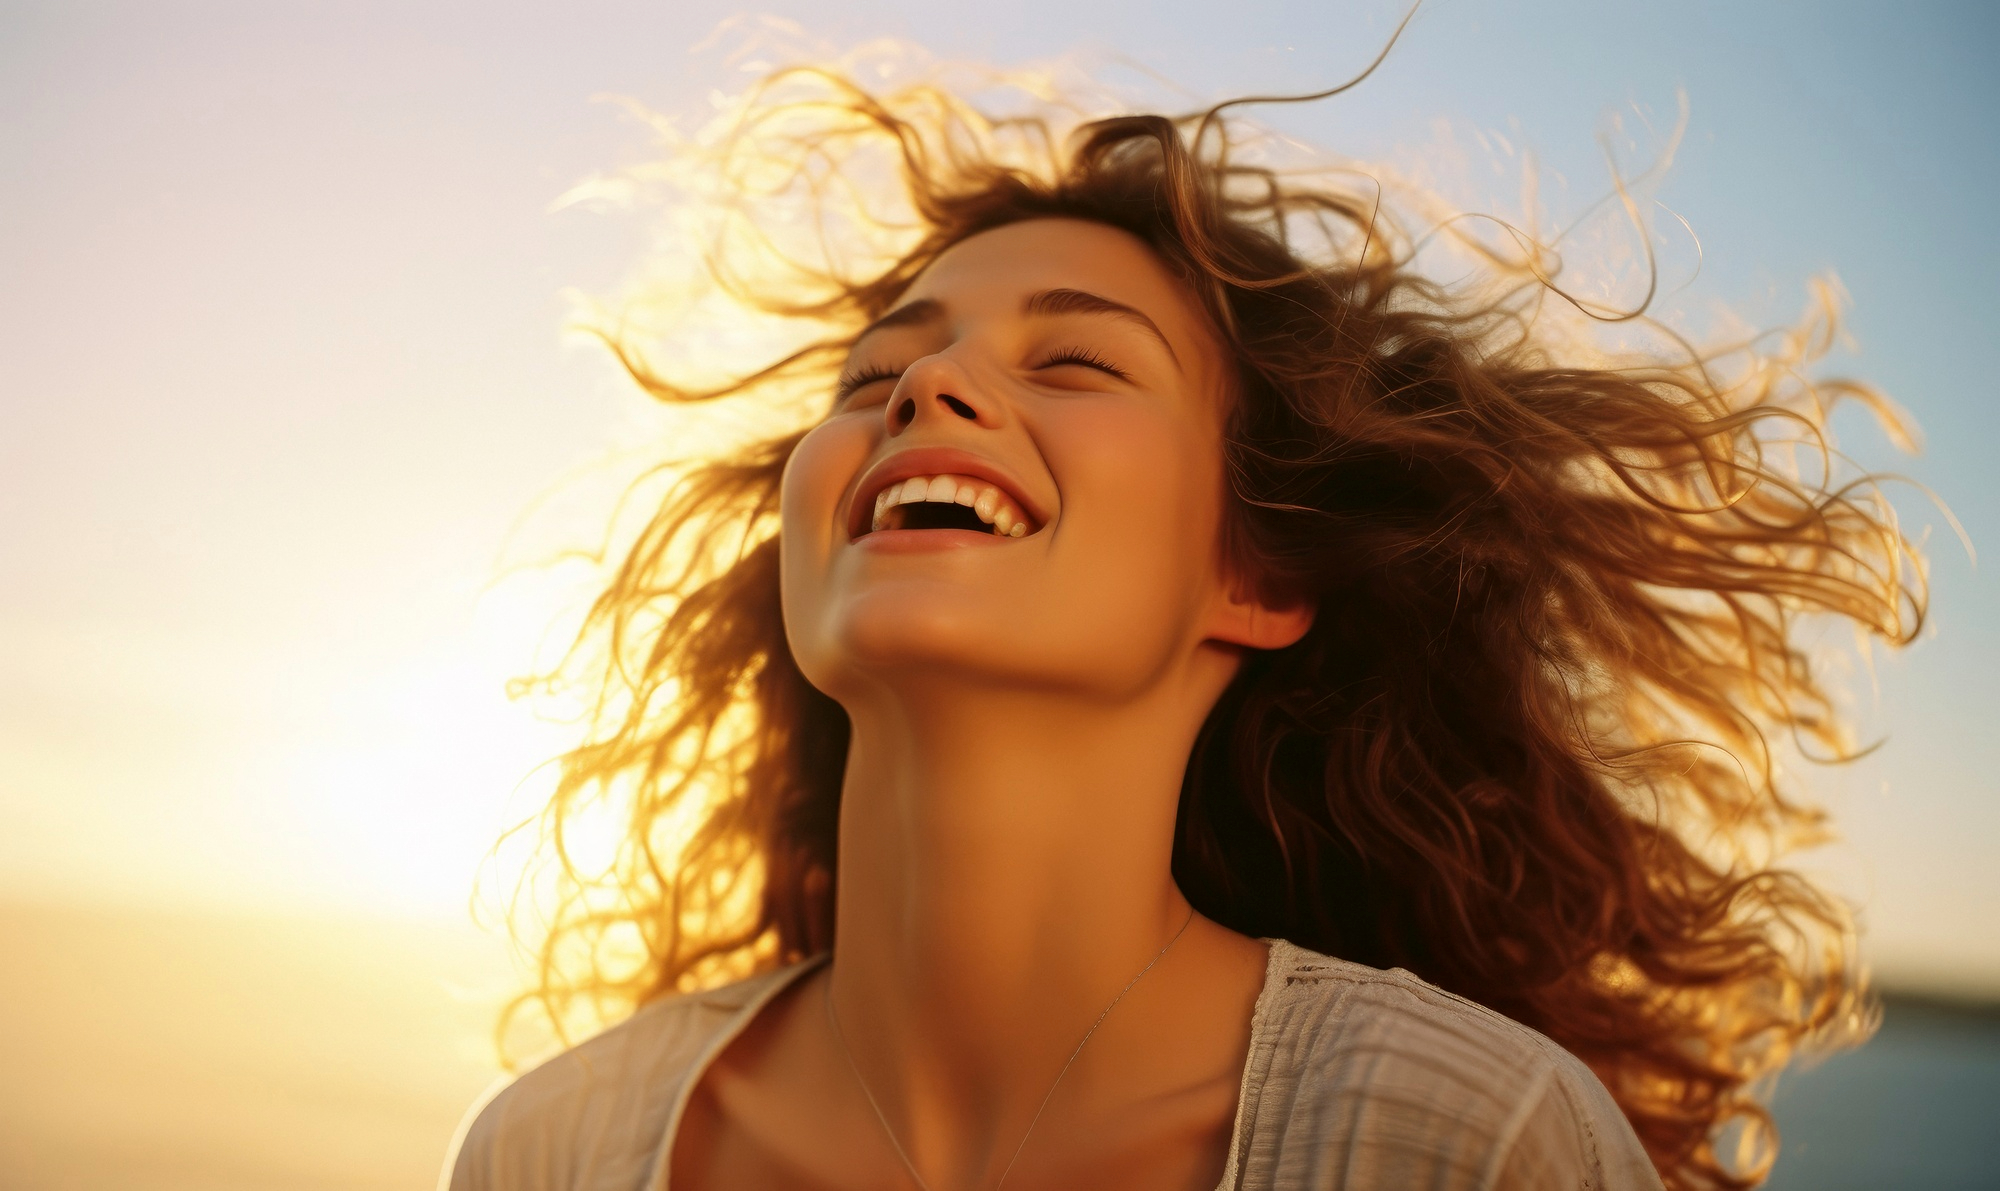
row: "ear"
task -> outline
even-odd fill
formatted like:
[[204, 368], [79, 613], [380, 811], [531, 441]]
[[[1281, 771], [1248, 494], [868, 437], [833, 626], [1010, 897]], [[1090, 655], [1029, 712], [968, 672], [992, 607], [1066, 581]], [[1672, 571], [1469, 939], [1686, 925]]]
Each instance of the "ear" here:
[[1208, 639], [1242, 647], [1266, 650], [1283, 648], [1297, 642], [1312, 626], [1317, 609], [1307, 601], [1281, 605], [1270, 603], [1248, 590], [1246, 585], [1236, 585], [1239, 589], [1224, 596], [1219, 602], [1211, 621]]

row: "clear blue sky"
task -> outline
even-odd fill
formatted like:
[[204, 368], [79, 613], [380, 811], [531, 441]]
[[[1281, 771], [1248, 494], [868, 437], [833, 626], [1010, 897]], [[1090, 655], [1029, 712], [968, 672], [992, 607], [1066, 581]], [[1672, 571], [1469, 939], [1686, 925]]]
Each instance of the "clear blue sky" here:
[[[288, 899], [449, 912], [518, 770], [551, 743], [511, 720], [495, 689], [526, 626], [477, 599], [512, 519], [556, 479], [633, 437], [628, 400], [600, 359], [562, 345], [562, 287], [611, 290], [643, 240], [640, 228], [548, 206], [578, 179], [643, 157], [645, 133], [591, 96], [608, 91], [687, 111], [730, 75], [689, 49], [736, 9], [716, 3], [430, 4], [9, 3], [0, 7], [0, 658], [0, 888], [46, 896]], [[1906, 463], [1862, 436], [1850, 443], [1868, 463], [1905, 468], [1940, 492], [1981, 547], [2000, 550], [1999, 420], [1987, 361], [2000, 294], [2000, 236], [1988, 211], [2000, 179], [2000, 9], [1978, 5], [1434, 1], [1377, 78], [1339, 103], [1283, 117], [1286, 129], [1363, 159], [1434, 140], [1434, 123], [1505, 133], [1586, 194], [1606, 178], [1594, 135], [1607, 111], [1692, 109], [1688, 138], [1660, 197], [1700, 233], [1707, 259], [1694, 291], [1769, 321], [1794, 314], [1807, 277], [1834, 270], [1853, 294], [1851, 367], [1899, 397], [1925, 427], [1927, 451]], [[2000, 745], [1990, 727], [2000, 655], [2000, 592], [1918, 500], [1904, 501], [1912, 526], [1935, 522], [1935, 634], [1882, 668], [1870, 722], [1890, 743], [1855, 772], [1824, 785], [1852, 841], [1824, 861], [1865, 908], [1885, 975], [2000, 990]], [[1016, 63], [1067, 53], [1125, 56], [1202, 95], [1322, 86], [1367, 61], [1402, 12], [1397, 2], [1004, 4], [765, 4], [834, 44], [899, 36], [949, 57]]]

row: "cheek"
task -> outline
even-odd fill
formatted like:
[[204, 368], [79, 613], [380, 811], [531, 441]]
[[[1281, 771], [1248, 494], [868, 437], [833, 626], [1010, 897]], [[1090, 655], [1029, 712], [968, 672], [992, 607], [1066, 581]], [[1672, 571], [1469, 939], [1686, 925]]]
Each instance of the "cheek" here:
[[787, 461], [781, 484], [781, 528], [788, 542], [795, 537], [823, 539], [836, 524], [839, 499], [873, 450], [876, 436], [871, 423], [861, 417], [850, 415], [822, 422], [803, 437]]
[[1164, 409], [1082, 411], [1073, 423], [1048, 436], [1052, 463], [1075, 497], [1078, 515], [1072, 527], [1094, 556], [1118, 562], [1131, 583], [1152, 585], [1157, 598], [1170, 602], [1173, 591], [1197, 595], [1216, 571], [1222, 480], [1219, 433]]
[[875, 442], [870, 428], [861, 418], [832, 419], [809, 432], [796, 447], [784, 470], [780, 501], [781, 549], [781, 584], [785, 627], [802, 664], [815, 645], [810, 628], [822, 619], [820, 613], [826, 594], [826, 580], [834, 553], [847, 538], [838, 516], [840, 497], [867, 460]]
[[1097, 674], [1106, 686], [1134, 690], [1158, 679], [1205, 637], [1220, 583], [1218, 540], [1221, 474], [1219, 436], [1171, 408], [1107, 407], [1074, 410], [1038, 435], [1063, 493], [1064, 512], [1049, 588], [1023, 601], [1034, 609], [1033, 624], [1072, 668]]

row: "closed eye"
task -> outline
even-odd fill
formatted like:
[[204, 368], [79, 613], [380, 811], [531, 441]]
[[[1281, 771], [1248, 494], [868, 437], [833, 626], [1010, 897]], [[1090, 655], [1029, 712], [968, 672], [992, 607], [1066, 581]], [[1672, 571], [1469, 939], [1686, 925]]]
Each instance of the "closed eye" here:
[[1129, 374], [1091, 349], [1079, 347], [1058, 349], [1038, 365], [1038, 369], [1069, 365], [1093, 368], [1121, 380], [1130, 380]]
[[837, 383], [835, 398], [837, 404], [846, 402], [856, 391], [869, 385], [883, 381], [893, 381], [901, 376], [901, 370], [878, 366], [855, 370], [842, 376]]

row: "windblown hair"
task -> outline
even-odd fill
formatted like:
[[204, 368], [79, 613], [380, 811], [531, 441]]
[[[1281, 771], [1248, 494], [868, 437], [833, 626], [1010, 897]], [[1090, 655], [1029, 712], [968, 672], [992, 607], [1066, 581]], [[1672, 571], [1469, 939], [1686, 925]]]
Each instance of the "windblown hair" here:
[[[1552, 254], [1521, 236], [1516, 254], [1478, 250], [1479, 278], [1446, 286], [1416, 271], [1421, 245], [1359, 174], [1292, 173], [1245, 162], [1245, 127], [1221, 112], [1060, 122], [990, 118], [936, 85], [873, 95], [834, 70], [779, 71], [741, 101], [720, 138], [688, 146], [726, 213], [706, 264], [726, 294], [782, 324], [816, 328], [775, 359], [715, 385], [675, 382], [614, 331], [605, 337], [643, 387], [664, 401], [779, 401], [826, 393], [849, 345], [945, 249], [981, 231], [1045, 216], [1098, 221], [1142, 239], [1198, 299], [1235, 360], [1226, 432], [1225, 557], [1271, 598], [1317, 606], [1315, 626], [1293, 647], [1251, 655], [1209, 716], [1185, 769], [1172, 871], [1197, 909], [1232, 929], [1415, 975], [1542, 1031], [1602, 1077], [1672, 1188], [1748, 1188], [1768, 1171], [1776, 1140], [1758, 1094], [1799, 1048], [1861, 1038], [1872, 1023], [1844, 907], [1780, 864], [1785, 851], [1823, 838], [1822, 814], [1779, 788], [1783, 750], [1842, 760], [1854, 752], [1802, 634], [1829, 619], [1898, 645], [1916, 633], [1926, 605], [1920, 561], [1869, 476], [1845, 476], [1825, 437], [1829, 407], [1858, 397], [1896, 430], [1894, 412], [1866, 385], [1804, 376], [1834, 337], [1830, 303], [1788, 332], [1698, 350], [1660, 328], [1651, 348], [1590, 348], [1560, 329], [1589, 319], [1650, 326], [1642, 311], [1606, 312], [1560, 289]], [[780, 617], [776, 495], [798, 428], [687, 469], [619, 565], [584, 627], [596, 714], [544, 816], [568, 889], [546, 935], [537, 1000], [558, 1015], [580, 1000], [618, 1007], [735, 978], [828, 948], [847, 717], [796, 668]], [[565, 834], [589, 806], [614, 806], [624, 842], [601, 871], [569, 862]], [[764, 219], [802, 194], [817, 223]]]

